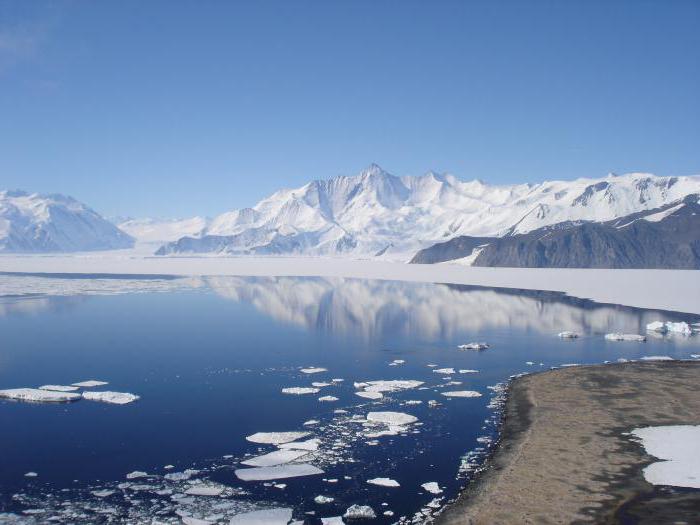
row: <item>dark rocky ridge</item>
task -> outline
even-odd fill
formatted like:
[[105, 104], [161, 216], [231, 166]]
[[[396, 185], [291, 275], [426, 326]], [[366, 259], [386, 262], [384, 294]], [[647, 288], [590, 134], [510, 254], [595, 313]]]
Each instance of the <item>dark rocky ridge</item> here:
[[[607, 222], [568, 222], [542, 228], [523, 234], [512, 235], [499, 238], [489, 238], [461, 236], [419, 251], [410, 263], [428, 264], [447, 261], [467, 257], [476, 247], [483, 246], [481, 251], [475, 258], [473, 266], [498, 267], [608, 268], [700, 269], [700, 211], [699, 196], [695, 194], [660, 208], [634, 214]], [[670, 213], [659, 221], [650, 221], [643, 218], [665, 211]]]

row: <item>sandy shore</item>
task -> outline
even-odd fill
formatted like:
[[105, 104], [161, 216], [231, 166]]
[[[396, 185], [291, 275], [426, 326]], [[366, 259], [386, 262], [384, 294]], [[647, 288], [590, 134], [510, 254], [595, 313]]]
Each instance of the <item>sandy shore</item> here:
[[623, 434], [636, 427], [675, 424], [700, 424], [700, 362], [658, 362], [565, 368], [524, 377], [514, 381], [509, 394], [501, 443], [490, 462], [490, 466], [437, 521], [443, 524], [558, 523], [698, 523], [700, 515], [700, 490], [656, 488], [644, 481], [642, 469], [656, 460], [645, 453], [642, 447]]

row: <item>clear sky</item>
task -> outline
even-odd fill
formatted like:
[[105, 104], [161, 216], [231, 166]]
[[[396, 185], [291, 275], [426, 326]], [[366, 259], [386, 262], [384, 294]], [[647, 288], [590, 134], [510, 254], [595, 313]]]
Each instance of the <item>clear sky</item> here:
[[354, 174], [373, 161], [396, 175], [414, 175], [433, 170], [494, 183], [532, 182], [636, 171], [681, 175], [700, 173], [700, 0], [646, 1], [434, 1], [386, 0], [252, 1], [52, 1], [0, 0], [0, 187], [71, 194], [106, 215], [159, 216], [211, 215], [253, 203], [280, 187], [295, 187], [312, 179]]

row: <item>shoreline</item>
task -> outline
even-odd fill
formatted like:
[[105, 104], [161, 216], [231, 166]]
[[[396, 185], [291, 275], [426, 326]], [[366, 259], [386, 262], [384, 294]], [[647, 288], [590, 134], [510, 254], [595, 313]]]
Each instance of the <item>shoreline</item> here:
[[674, 361], [670, 362], [626, 363], [561, 368], [515, 378], [509, 385], [499, 440], [479, 474], [434, 522], [443, 525], [470, 525], [500, 523], [658, 523], [667, 522], [692, 523], [700, 511], [700, 490], [655, 487], [644, 480], [642, 469], [657, 460], [646, 453], [640, 444], [623, 434], [639, 427], [678, 424], [700, 424], [700, 362]]
[[330, 258], [278, 257], [144, 257], [125, 251], [74, 255], [0, 255], [0, 273], [65, 274], [163, 275], [175, 276], [332, 277], [449, 284], [557, 292], [603, 304], [614, 304], [654, 310], [663, 310], [681, 313], [700, 314], [700, 270], [652, 270], [505, 268], [470, 267], [454, 264], [419, 265], [384, 261]]

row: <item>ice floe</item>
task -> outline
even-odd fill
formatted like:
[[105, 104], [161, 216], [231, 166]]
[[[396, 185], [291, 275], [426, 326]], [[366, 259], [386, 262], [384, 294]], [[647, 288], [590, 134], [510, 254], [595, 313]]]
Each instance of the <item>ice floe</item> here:
[[313, 374], [325, 372], [329, 371], [325, 368], [317, 367], [310, 367], [308, 368], [304, 368], [300, 369], [301, 372], [307, 374]]
[[329, 396], [323, 396], [318, 398], [318, 401], [321, 402], [334, 402], [340, 400], [337, 397], [328, 395]]
[[205, 496], [214, 497], [219, 496], [225, 491], [226, 487], [222, 485], [214, 484], [206, 484], [202, 484], [194, 485], [187, 489], [185, 492], [186, 495], [197, 496]]
[[283, 449], [298, 450], [313, 451], [317, 450], [320, 444], [320, 439], [314, 438], [309, 440], [303, 441], [298, 441], [280, 444], [278, 448]]
[[374, 400], [383, 398], [383, 394], [380, 392], [363, 391], [362, 391], [355, 392], [356, 395], [367, 399], [372, 399]]
[[140, 396], [134, 394], [109, 391], [87, 391], [82, 393], [82, 397], [87, 400], [103, 402], [113, 404], [117, 404], [121, 405], [131, 403], [140, 399]]
[[456, 373], [454, 368], [439, 368], [437, 369], [433, 369], [432, 372], [440, 374], [451, 375]]
[[148, 477], [148, 473], [141, 471], [134, 471], [127, 474], [126, 473], [126, 478], [129, 479], [135, 479]]
[[281, 390], [283, 394], [299, 395], [312, 394], [320, 392], [319, 388], [311, 387], [288, 387]]
[[319, 495], [314, 498], [314, 502], [318, 504], [326, 504], [331, 503], [336, 500], [334, 499], [336, 498], [320, 495]]
[[275, 466], [292, 462], [309, 454], [308, 450], [281, 449], [259, 456], [244, 460], [240, 464], [253, 467], [262, 467]]
[[382, 411], [378, 412], [369, 412], [366, 417], [367, 421], [377, 423], [393, 426], [405, 426], [417, 422], [419, 419], [412, 415], [400, 412], [386, 411]]
[[80, 387], [85, 388], [90, 388], [100, 386], [104, 386], [108, 384], [108, 382], [96, 380], [88, 380], [76, 383], [72, 383], [72, 386]]
[[273, 508], [253, 511], [235, 515], [229, 520], [229, 525], [286, 525], [292, 520], [293, 509], [289, 508]]
[[321, 388], [325, 387], [333, 385], [331, 384], [333, 383], [325, 382], [312, 382], [312, 386], [317, 388]]
[[238, 469], [234, 472], [237, 477], [244, 481], [261, 481], [282, 479], [323, 474], [324, 471], [310, 464], [301, 463], [303, 464], [292, 464], [268, 467], [258, 467], [254, 468]]
[[459, 373], [462, 374], [468, 374], [477, 373], [480, 371], [473, 369], [459, 369]]
[[73, 392], [79, 390], [79, 387], [75, 386], [57, 385], [43, 385], [37, 388], [41, 390], [45, 390], [61, 392]]
[[13, 389], [0, 390], [0, 398], [12, 399], [13, 400], [29, 402], [49, 402], [49, 403], [78, 401], [82, 397], [80, 393], [63, 392], [30, 388], [17, 388]]
[[372, 507], [354, 504], [349, 507], [346, 511], [343, 517], [346, 519], [376, 519], [376, 514]]
[[407, 390], [419, 387], [425, 382], [414, 380], [373, 380], [375, 381], [358, 382], [354, 383], [355, 388], [362, 389], [355, 394], [361, 397], [374, 400], [383, 398], [383, 394]]
[[482, 350], [487, 349], [491, 346], [485, 342], [474, 342], [466, 344], [458, 345], [458, 349], [463, 350]]
[[646, 361], [671, 361], [675, 360], [673, 358], [669, 356], [654, 355], [652, 356], [644, 356], [640, 358], [641, 360]]
[[646, 480], [650, 483], [656, 485], [665, 485], [694, 488], [700, 488], [700, 425], [673, 425], [665, 426], [637, 428], [630, 433], [640, 439], [647, 453], [661, 460], [646, 467], [643, 472]]
[[469, 398], [473, 398], [480, 397], [483, 395], [476, 391], [465, 390], [461, 391], [451, 391], [443, 392], [440, 394], [446, 397]]
[[636, 334], [614, 333], [609, 333], [605, 335], [605, 339], [611, 341], [619, 341], [638, 342], [642, 342], [646, 341], [646, 337], [642, 335]]
[[253, 443], [279, 445], [299, 440], [312, 434], [310, 432], [296, 431], [289, 432], [259, 432], [246, 437], [246, 440]]
[[558, 334], [558, 337], [565, 339], [572, 339], [580, 337], [578, 336], [580, 335], [576, 332], [570, 331], [563, 331]]
[[367, 480], [367, 483], [370, 484], [384, 487], [397, 488], [401, 486], [397, 481], [390, 478], [382, 477], [378, 477], [371, 479]]
[[28, 477], [30, 478], [37, 477], [38, 475], [38, 473], [31, 471], [24, 474], [24, 477]]
[[427, 482], [423, 484], [422, 483], [421, 487], [428, 492], [432, 494], [439, 494], [443, 492], [442, 490], [439, 486], [437, 482]]

